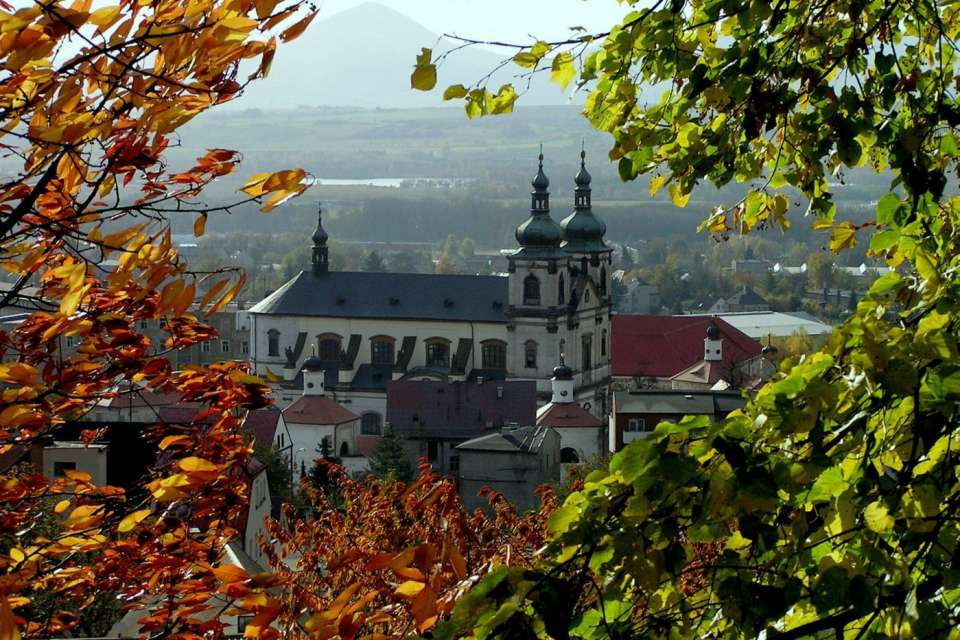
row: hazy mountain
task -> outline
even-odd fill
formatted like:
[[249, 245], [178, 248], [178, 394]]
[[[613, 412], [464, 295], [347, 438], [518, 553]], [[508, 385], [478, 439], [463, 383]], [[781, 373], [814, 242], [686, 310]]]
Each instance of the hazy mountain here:
[[[458, 51], [444, 62], [438, 72], [438, 90], [428, 93], [410, 90], [409, 79], [417, 54], [423, 46], [434, 48], [435, 55], [450, 48], [452, 44], [397, 11], [376, 3], [368, 3], [333, 15], [325, 20], [320, 15], [307, 31], [292, 43], [280, 45], [268, 78], [253, 83], [243, 97], [230, 105], [234, 108], [260, 108], [277, 109], [319, 105], [403, 108], [441, 105], [442, 88], [453, 83], [469, 84], [483, 77], [496, 67], [502, 58], [489, 51], [472, 47]], [[524, 104], [564, 104], [569, 101], [556, 84], [550, 84], [547, 73], [540, 73], [523, 99]], [[488, 87], [495, 89], [502, 83], [513, 82], [518, 91], [526, 87], [526, 80], [513, 78], [521, 69], [512, 63], [494, 76]]]

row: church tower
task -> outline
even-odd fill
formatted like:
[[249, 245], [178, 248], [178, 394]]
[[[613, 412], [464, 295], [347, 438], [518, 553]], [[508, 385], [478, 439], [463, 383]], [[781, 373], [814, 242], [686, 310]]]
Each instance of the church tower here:
[[550, 392], [550, 379], [553, 365], [560, 351], [563, 334], [560, 328], [569, 298], [568, 274], [570, 263], [568, 254], [561, 248], [562, 230], [559, 224], [551, 218], [549, 203], [549, 181], [543, 170], [543, 154], [540, 150], [538, 171], [532, 182], [530, 213], [528, 219], [518, 226], [515, 236], [520, 247], [508, 255], [509, 287], [508, 328], [511, 369], [515, 377], [536, 379], [539, 393], [546, 399]]
[[329, 272], [329, 259], [327, 243], [328, 235], [322, 225], [322, 209], [318, 207], [318, 219], [317, 226], [311, 237], [313, 242], [312, 257], [312, 269], [315, 276]]
[[612, 250], [604, 241], [606, 224], [592, 212], [591, 193], [591, 177], [585, 166], [585, 152], [582, 148], [580, 156], [580, 168], [575, 177], [574, 211], [561, 222], [563, 237], [561, 247], [570, 259], [568, 277], [571, 290], [566, 318], [569, 359], [579, 373], [578, 398], [586, 409], [588, 402], [594, 415], [604, 416], [607, 402], [605, 389], [610, 377], [610, 334]]

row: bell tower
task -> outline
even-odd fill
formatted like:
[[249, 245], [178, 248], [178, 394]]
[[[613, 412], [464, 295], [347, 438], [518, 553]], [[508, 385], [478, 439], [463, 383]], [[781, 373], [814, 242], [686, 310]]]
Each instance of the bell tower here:
[[507, 311], [510, 358], [510, 369], [514, 377], [536, 379], [539, 393], [545, 400], [550, 392], [550, 378], [565, 330], [560, 321], [565, 312], [565, 303], [568, 298], [569, 281], [563, 276], [569, 269], [569, 255], [561, 249], [562, 229], [550, 216], [549, 181], [544, 172], [542, 147], [538, 159], [538, 170], [532, 181], [531, 204], [528, 218], [517, 227], [515, 235], [519, 248], [507, 254], [509, 277], [509, 307]]

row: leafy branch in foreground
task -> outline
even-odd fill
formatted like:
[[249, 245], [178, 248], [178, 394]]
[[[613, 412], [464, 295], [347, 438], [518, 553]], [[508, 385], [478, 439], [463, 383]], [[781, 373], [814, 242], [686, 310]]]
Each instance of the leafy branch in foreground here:
[[[956, 93], [960, 7], [949, 2], [817, 2], [680, 0], [636, 9], [608, 32], [592, 39], [574, 76], [589, 93], [583, 113], [597, 129], [612, 134], [611, 156], [625, 181], [651, 173], [651, 193], [667, 186], [675, 204], [683, 207], [697, 184], [750, 183], [746, 197], [710, 213], [703, 227], [719, 235], [790, 226], [791, 199], [800, 193], [819, 228], [830, 228], [833, 252], [853, 247], [862, 229], [871, 231], [870, 252], [898, 270], [879, 279], [819, 354], [785, 362], [780, 373], [745, 408], [714, 424], [699, 418], [659, 426], [648, 439], [633, 442], [568, 497], [551, 519], [551, 541], [536, 568], [495, 571], [467, 593], [433, 637], [654, 638], [933, 638], [956, 637], [960, 622], [960, 462], [958, 337], [960, 198], [947, 193], [948, 175], [957, 173], [959, 108]], [[829, 181], [848, 168], [892, 172], [890, 192], [878, 200], [875, 217], [860, 225], [837, 220]], [[523, 46], [512, 57], [522, 68], [560, 67], [554, 79], [565, 82], [574, 41]], [[487, 113], [476, 89], [447, 91], [477, 113]], [[647, 104], [642, 97], [650, 86], [663, 94]]]

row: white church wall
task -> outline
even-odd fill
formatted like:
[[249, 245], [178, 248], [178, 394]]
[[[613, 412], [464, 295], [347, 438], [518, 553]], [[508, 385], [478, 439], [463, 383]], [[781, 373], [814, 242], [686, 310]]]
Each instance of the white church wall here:
[[561, 437], [561, 449], [571, 448], [577, 451], [580, 462], [586, 462], [602, 452], [603, 429], [599, 427], [564, 427], [556, 429]]

